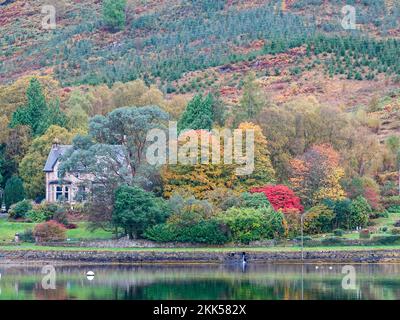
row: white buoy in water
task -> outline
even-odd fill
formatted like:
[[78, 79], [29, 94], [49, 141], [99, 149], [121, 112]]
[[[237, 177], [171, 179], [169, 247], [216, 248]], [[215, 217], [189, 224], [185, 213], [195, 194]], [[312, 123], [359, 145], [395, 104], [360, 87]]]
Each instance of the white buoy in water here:
[[88, 280], [91, 281], [93, 280], [95, 275], [93, 271], [88, 271], [86, 275]]

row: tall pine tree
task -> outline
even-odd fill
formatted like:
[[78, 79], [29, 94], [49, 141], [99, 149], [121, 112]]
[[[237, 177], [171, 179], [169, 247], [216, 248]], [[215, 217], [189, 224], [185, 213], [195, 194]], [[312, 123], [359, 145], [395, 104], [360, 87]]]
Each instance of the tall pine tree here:
[[40, 82], [36, 78], [32, 78], [29, 86], [27, 90], [27, 98], [28, 102], [26, 106], [23, 106], [17, 109], [13, 114], [10, 126], [15, 127], [19, 125], [27, 125], [32, 129], [32, 133], [35, 135], [39, 134], [40, 131], [41, 121], [43, 121], [43, 117], [47, 111], [47, 107], [45, 98]]
[[190, 101], [180, 119], [178, 122], [178, 131], [181, 132], [182, 130], [189, 129], [197, 130], [201, 129], [210, 130], [212, 129], [213, 121], [213, 110], [212, 112], [213, 100], [211, 94], [208, 94], [204, 99], [201, 95], [197, 95]]
[[67, 117], [60, 109], [59, 100], [52, 101], [48, 108], [46, 101], [40, 82], [36, 78], [32, 78], [29, 86], [27, 90], [27, 105], [20, 107], [13, 113], [10, 125], [13, 128], [19, 125], [25, 125], [30, 127], [33, 135], [36, 136], [42, 135], [51, 125], [57, 125], [63, 127], [67, 127]]

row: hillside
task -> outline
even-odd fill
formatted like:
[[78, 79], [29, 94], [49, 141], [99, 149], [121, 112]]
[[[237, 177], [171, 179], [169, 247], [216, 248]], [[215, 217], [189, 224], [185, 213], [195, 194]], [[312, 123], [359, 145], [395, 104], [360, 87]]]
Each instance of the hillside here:
[[[226, 119], [219, 119], [218, 124], [232, 127], [240, 122], [236, 117], [249, 85], [247, 77], [254, 74], [253, 86], [265, 96], [265, 103], [297, 117], [304, 117], [311, 122], [328, 110], [338, 113], [338, 123], [345, 120], [357, 134], [365, 133], [372, 140], [373, 149], [359, 151], [354, 160], [349, 156], [359, 142], [349, 140], [357, 135], [346, 132], [346, 146], [339, 139], [315, 137], [294, 120], [290, 120], [295, 128], [279, 141], [269, 141], [272, 151], [272, 161], [278, 173], [278, 181], [287, 182], [288, 164], [291, 159], [299, 156], [315, 143], [330, 143], [339, 151], [346, 164], [346, 173], [371, 176], [383, 185], [389, 180], [394, 183], [397, 168], [393, 152], [387, 149], [386, 142], [391, 136], [400, 134], [400, 4], [395, 1], [356, 0], [352, 2], [356, 15], [356, 30], [345, 30], [342, 26], [342, 8], [348, 1], [300, 0], [128, 0], [124, 12], [124, 19], [122, 28], [114, 28], [107, 24], [103, 14], [103, 0], [38, 0], [34, 1], [2, 0], [0, 4], [0, 98], [3, 157], [12, 159], [12, 165], [3, 168], [2, 175], [6, 178], [21, 171], [20, 164], [31, 146], [33, 137], [26, 132], [20, 136], [10, 128], [15, 112], [27, 102], [26, 93], [31, 75], [39, 78], [48, 104], [57, 105], [70, 121], [78, 121], [80, 125], [64, 125], [71, 131], [88, 129], [87, 121], [91, 117], [128, 105], [156, 104], [171, 114], [173, 118], [179, 119], [189, 100], [197, 94], [211, 93], [221, 99], [218, 103], [228, 106]], [[57, 28], [48, 30], [42, 28], [42, 21], [46, 14], [41, 11], [44, 5], [55, 5]], [[239, 119], [258, 123], [269, 140], [276, 138], [263, 121], [268, 122], [268, 110], [264, 109], [264, 118]], [[373, 150], [383, 151], [379, 165], [369, 158]], [[305, 144], [298, 150], [288, 144], [298, 143], [299, 138], [292, 135], [304, 135]], [[290, 149], [282, 161], [279, 148]], [[8, 143], [11, 137], [18, 142]], [[301, 109], [303, 104], [310, 108]]]

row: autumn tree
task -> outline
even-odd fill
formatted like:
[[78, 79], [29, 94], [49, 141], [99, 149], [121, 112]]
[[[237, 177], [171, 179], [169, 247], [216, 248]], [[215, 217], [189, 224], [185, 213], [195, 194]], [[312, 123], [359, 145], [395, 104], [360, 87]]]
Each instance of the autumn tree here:
[[343, 165], [346, 171], [346, 176], [350, 178], [365, 176], [375, 176], [382, 165], [382, 157], [384, 153], [383, 146], [381, 146], [376, 136], [370, 134], [370, 131], [364, 127], [360, 127], [349, 137], [348, 144], [343, 150]]
[[[210, 191], [219, 189], [224, 190], [228, 189], [233, 190], [238, 193], [248, 191], [251, 187], [263, 185], [274, 182], [275, 174], [270, 161], [267, 146], [267, 142], [259, 127], [251, 123], [243, 123], [239, 127], [242, 131], [242, 141], [246, 141], [246, 130], [254, 130], [254, 160], [254, 167], [252, 171], [246, 174], [238, 174], [237, 169], [243, 166], [243, 164], [231, 163], [224, 163], [224, 153], [233, 150], [224, 149], [224, 138], [221, 134], [219, 145], [220, 147], [220, 162], [215, 164], [210, 161], [207, 163], [201, 162], [201, 149], [199, 146], [196, 162], [192, 164], [185, 164], [179, 163], [175, 165], [170, 164], [165, 166], [162, 173], [164, 193], [164, 196], [169, 197], [175, 192], [187, 191], [194, 195], [198, 199], [204, 199]], [[198, 130], [196, 135], [200, 140], [202, 135], [212, 138], [211, 133], [205, 130]], [[209, 155], [212, 151], [211, 139]], [[196, 146], [201, 145], [198, 142]]]
[[339, 200], [344, 198], [345, 193], [339, 182], [345, 173], [339, 164], [339, 155], [331, 146], [324, 144], [326, 145], [315, 145], [302, 156], [292, 160], [291, 162], [292, 170], [290, 181], [295, 191], [302, 199], [306, 205], [311, 205], [323, 199], [330, 199]]
[[78, 106], [84, 110], [86, 114], [94, 115], [93, 110], [93, 106], [95, 98], [94, 97], [92, 93], [93, 92], [86, 93], [79, 90], [76, 90], [72, 91], [68, 99], [65, 104], [65, 107], [67, 111], [72, 109], [78, 107]]
[[178, 120], [184, 111], [188, 102], [186, 101], [188, 100], [181, 96], [174, 96], [173, 98], [167, 101], [166, 102], [164, 107], [163, 107], [169, 114], [172, 120]]
[[285, 213], [289, 212], [290, 213], [295, 213], [293, 212], [301, 213], [304, 209], [301, 203], [300, 198], [296, 196], [292, 190], [286, 186], [282, 185], [271, 185], [267, 186], [250, 189], [252, 193], [263, 193], [276, 211], [281, 210]]
[[186, 143], [186, 139], [191, 133], [195, 133], [196, 141], [196, 159], [195, 163], [187, 164], [183, 164], [179, 162], [176, 165], [170, 164], [165, 165], [162, 171], [162, 175], [164, 196], [168, 198], [175, 193], [188, 193], [196, 197], [196, 199], [204, 199], [208, 192], [219, 189], [224, 190], [233, 188], [233, 182], [235, 179], [233, 164], [226, 164], [222, 162], [224, 151], [223, 138], [219, 141], [220, 146], [221, 162], [216, 164], [206, 163], [201, 163], [201, 152], [200, 139], [205, 139], [201, 137], [203, 136], [210, 142], [209, 155], [212, 151], [212, 136], [210, 132], [206, 130], [198, 130], [180, 134], [178, 146], [182, 147]]
[[290, 111], [285, 108], [276, 106], [271, 106], [268, 108], [263, 109], [258, 118], [258, 122], [268, 142], [268, 148], [270, 152], [271, 161], [276, 172], [277, 177], [280, 182], [284, 182], [288, 180], [290, 169], [290, 162], [295, 153], [293, 150], [294, 140], [296, 136], [295, 127], [294, 125], [295, 115]]
[[238, 110], [236, 110], [236, 123], [246, 121], [255, 121], [261, 110], [266, 106], [268, 102], [262, 88], [258, 82], [257, 82], [255, 73], [251, 71], [247, 76], [244, 81], [242, 98], [241, 98]]
[[[0, 105], [1, 115], [6, 117], [10, 120], [14, 112], [20, 107], [27, 105], [27, 89], [29, 88], [32, 78], [31, 76], [25, 76], [19, 78], [14, 82], [8, 85], [0, 86]], [[48, 76], [37, 76], [36, 79], [38, 79], [42, 86], [44, 94], [47, 100], [51, 101], [57, 98], [57, 90], [59, 86], [58, 82]]]
[[90, 95], [93, 97], [92, 104], [92, 111], [90, 115], [92, 116], [97, 114], [102, 115], [104, 115], [112, 111], [112, 110], [117, 107], [114, 105], [113, 97], [113, 93], [111, 89], [106, 85], [101, 85], [93, 87], [90, 91]]
[[26, 191], [26, 194], [30, 199], [43, 198], [45, 194], [45, 176], [43, 170], [48, 155], [55, 140], [57, 140], [62, 144], [70, 144], [75, 133], [73, 133], [64, 128], [57, 126], [51, 126], [43, 135], [34, 139], [27, 153], [20, 163], [19, 168], [20, 175], [24, 182], [24, 186]]
[[250, 122], [244, 122], [239, 125], [238, 129], [243, 131], [243, 139], [247, 139], [245, 137], [248, 133], [246, 132], [254, 131], [254, 169], [251, 174], [247, 175], [237, 175], [234, 181], [234, 188], [243, 192], [248, 190], [252, 187], [262, 186], [268, 184], [272, 183], [276, 181], [275, 172], [270, 159], [270, 153], [268, 147], [268, 142], [262, 132], [261, 128], [257, 125]]
[[67, 112], [67, 125], [69, 129], [75, 129], [80, 130], [86, 132], [88, 129], [89, 118], [88, 115], [80, 105], [73, 105]]
[[135, 80], [127, 83], [117, 82], [112, 87], [113, 100], [115, 108], [130, 106], [144, 106], [142, 103], [142, 96], [150, 89], [146, 85], [143, 80]]

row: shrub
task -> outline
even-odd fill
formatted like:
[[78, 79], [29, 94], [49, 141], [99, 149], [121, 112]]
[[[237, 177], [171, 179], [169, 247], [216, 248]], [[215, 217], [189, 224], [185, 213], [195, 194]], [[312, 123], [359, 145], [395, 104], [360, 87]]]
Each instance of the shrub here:
[[321, 240], [321, 244], [324, 245], [339, 245], [343, 244], [343, 240], [339, 238], [335, 237], [327, 237], [329, 238], [325, 238]]
[[178, 194], [174, 194], [169, 201], [169, 205], [172, 211], [172, 213], [167, 222], [181, 227], [193, 225], [203, 220], [206, 220], [212, 217], [213, 213], [213, 208], [211, 204], [206, 200], [199, 200], [192, 196], [192, 197], [185, 198]]
[[365, 230], [361, 230], [359, 233], [359, 238], [362, 239], [370, 239], [371, 235], [370, 236], [370, 231], [367, 229], [363, 229]]
[[287, 223], [288, 229], [288, 237], [291, 238], [295, 237], [299, 235], [301, 231], [301, 216], [298, 212], [297, 209], [295, 212], [291, 213], [289, 212], [285, 213], [285, 219]]
[[333, 232], [333, 233], [335, 236], [342, 237], [344, 234], [344, 230], [340, 229], [335, 229]]
[[216, 189], [205, 192], [205, 199], [211, 203], [212, 203], [214, 207], [218, 209], [220, 211], [225, 211], [230, 208], [233, 207], [238, 207], [241, 205], [242, 201], [242, 197], [236, 193], [235, 194], [232, 190], [225, 188], [216, 188]]
[[396, 221], [393, 225], [396, 227], [400, 227], [400, 220]]
[[35, 241], [34, 234], [32, 229], [26, 229], [23, 233], [19, 234], [19, 239], [23, 242], [34, 243]]
[[287, 229], [283, 214], [280, 212], [276, 212], [270, 208], [255, 209], [253, 208], [231, 208], [219, 216], [221, 220], [229, 229], [231, 240], [244, 243], [265, 239], [273, 239], [282, 237], [287, 235]]
[[208, 244], [222, 244], [227, 242], [228, 238], [227, 233], [223, 231], [224, 227], [221, 223], [211, 220], [205, 220], [198, 223], [191, 227], [183, 228], [179, 233], [178, 241], [183, 242], [205, 243]]
[[390, 213], [400, 213], [400, 205], [394, 205], [392, 206], [391, 206], [386, 210]]
[[123, 185], [118, 188], [115, 193], [115, 202], [112, 217], [113, 226], [122, 228], [129, 237], [131, 239], [141, 236], [147, 228], [165, 221], [165, 210], [163, 200], [156, 198], [153, 193], [145, 191], [139, 187], [134, 187]]
[[393, 206], [399, 206], [400, 208], [400, 196], [388, 196], [390, 197], [385, 197], [382, 199], [382, 203], [385, 208], [389, 208]]
[[300, 198], [296, 196], [292, 190], [286, 186], [282, 185], [277, 185], [275, 186], [267, 186], [259, 188], [255, 188], [251, 189], [251, 193], [264, 193], [267, 198], [273, 207], [276, 211], [281, 210], [285, 213], [287, 210], [293, 211], [293, 209], [299, 211], [297, 212], [302, 212], [304, 209], [301, 203]]
[[240, 207], [249, 208], [253, 208], [257, 209], [262, 208], [267, 208], [271, 207], [271, 205], [265, 194], [261, 193], [243, 193], [241, 196], [242, 201]]
[[34, 229], [33, 233], [39, 242], [64, 241], [66, 238], [66, 229], [63, 225], [58, 223], [58, 222], [51, 220], [37, 225]]
[[351, 213], [351, 224], [354, 228], [354, 226], [358, 226], [363, 227], [367, 225], [369, 217], [372, 211], [370, 206], [366, 200], [366, 199], [360, 196], [353, 200], [352, 203], [350, 207]]
[[35, 210], [31, 210], [27, 213], [26, 217], [32, 222], [39, 223], [46, 221], [46, 218], [43, 212], [41, 211]]
[[147, 229], [144, 235], [147, 239], [159, 242], [188, 242], [193, 243], [216, 244], [225, 244], [228, 240], [228, 236], [222, 224], [214, 220], [203, 220], [191, 226], [181, 227], [177, 227], [176, 225], [168, 224], [160, 224]]
[[18, 219], [25, 218], [27, 214], [31, 209], [32, 211], [32, 205], [30, 201], [28, 200], [23, 200], [11, 206], [9, 212], [9, 217], [13, 219]]
[[328, 232], [332, 230], [333, 220], [335, 216], [333, 210], [324, 205], [319, 205], [310, 209], [307, 213], [304, 219], [304, 231], [309, 234], [316, 234], [321, 233]]
[[[310, 236], [304, 235], [303, 238], [304, 241], [310, 241], [314, 239]], [[302, 237], [300, 236], [299, 236], [294, 239], [297, 241], [301, 241]]]
[[391, 231], [392, 234], [395, 235], [400, 235], [400, 228], [393, 228]]
[[57, 212], [64, 210], [64, 208], [57, 204], [52, 203], [42, 202], [41, 204], [37, 205], [35, 205], [31, 211], [27, 214], [27, 218], [33, 222], [41, 222], [45, 221], [54, 220], [54, 216]]
[[119, 30], [124, 28], [126, 20], [125, 10], [126, 6], [126, 0], [103, 0], [103, 19], [106, 25], [112, 30]]
[[39, 211], [40, 209], [43, 213], [46, 221], [52, 220], [54, 219], [54, 215], [59, 211], [64, 209], [58, 204], [54, 203], [43, 202], [43, 203], [39, 205]]
[[373, 219], [384, 218], [388, 218], [389, 216], [389, 212], [387, 211], [384, 211], [380, 212], [376, 212], [370, 215], [370, 218]]
[[158, 242], [173, 242], [177, 241], [178, 235], [177, 237], [178, 230], [175, 226], [165, 223], [163, 224], [156, 225], [147, 229], [144, 234], [144, 237], [150, 240]]
[[53, 220], [59, 223], [65, 225], [63, 226], [68, 226], [69, 223], [68, 220], [67, 214], [63, 208], [61, 208], [55, 212], [53, 216]]
[[400, 244], [400, 235], [393, 235], [389, 236], [375, 236], [371, 241], [373, 244], [378, 245], [389, 245]]

